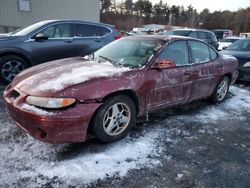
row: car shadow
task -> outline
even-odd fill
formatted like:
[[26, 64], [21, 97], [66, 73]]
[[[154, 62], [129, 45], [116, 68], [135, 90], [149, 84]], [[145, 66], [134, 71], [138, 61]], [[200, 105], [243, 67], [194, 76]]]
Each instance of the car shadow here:
[[250, 87], [250, 82], [245, 81], [241, 81], [237, 80], [235, 84], [236, 86], [241, 87]]
[[[186, 105], [184, 105], [180, 107], [175, 107], [163, 110], [158, 111], [149, 115], [149, 117], [148, 121], [146, 121], [146, 117], [141, 117], [137, 119], [137, 122], [135, 127], [131, 130], [129, 135], [126, 139], [127, 139], [127, 141], [138, 138], [144, 135], [146, 130], [154, 129], [155, 125], [164, 123], [165, 120], [171, 117], [183, 115], [191, 115], [197, 113], [206, 107], [212, 106], [214, 105], [210, 103], [206, 100], [199, 100]], [[56, 153], [56, 158], [58, 161], [65, 160], [73, 159], [83, 154], [98, 153], [103, 151], [114, 144], [118, 143], [116, 142], [114, 143], [102, 143], [92, 136], [86, 142], [82, 143], [77, 143], [67, 144]], [[229, 93], [228, 98], [233, 97]], [[120, 142], [124, 141], [123, 140], [119, 141], [117, 142]]]

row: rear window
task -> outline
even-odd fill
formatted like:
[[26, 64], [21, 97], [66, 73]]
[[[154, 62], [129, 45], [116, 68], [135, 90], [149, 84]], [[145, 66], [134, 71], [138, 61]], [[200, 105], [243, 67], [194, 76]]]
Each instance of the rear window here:
[[166, 32], [167, 35], [175, 35], [184, 36], [188, 36], [191, 31], [187, 30], [174, 30]]
[[98, 32], [98, 36], [104, 36], [109, 34], [110, 32], [111, 34], [111, 30], [105, 27], [100, 26], [96, 26], [96, 28]]
[[197, 41], [189, 41], [190, 49], [191, 47], [192, 57], [193, 55], [192, 59], [192, 63], [196, 64], [206, 62], [211, 60], [211, 56], [210, 55], [211, 51], [209, 51], [209, 47], [205, 44], [201, 42]]
[[[206, 32], [197, 32], [197, 37], [200, 39], [208, 39], [209, 37]], [[210, 36], [210, 38], [211, 38], [211, 37]]]
[[222, 42], [228, 42], [232, 43], [240, 39], [235, 39], [225, 38], [220, 41]]
[[217, 59], [218, 55], [217, 52], [210, 47], [209, 48], [211, 59], [212, 61]]
[[75, 24], [74, 31], [74, 36], [77, 37], [94, 37], [99, 35], [98, 30], [97, 32], [96, 26], [92, 25], [84, 24]]

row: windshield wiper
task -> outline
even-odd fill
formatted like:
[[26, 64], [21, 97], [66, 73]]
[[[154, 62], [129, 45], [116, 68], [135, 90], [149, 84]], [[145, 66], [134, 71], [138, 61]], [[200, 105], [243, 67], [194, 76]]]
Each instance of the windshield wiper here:
[[115, 66], [119, 66], [116, 62], [112, 60], [107, 57], [105, 57], [101, 55], [99, 55], [99, 57], [109, 62]]

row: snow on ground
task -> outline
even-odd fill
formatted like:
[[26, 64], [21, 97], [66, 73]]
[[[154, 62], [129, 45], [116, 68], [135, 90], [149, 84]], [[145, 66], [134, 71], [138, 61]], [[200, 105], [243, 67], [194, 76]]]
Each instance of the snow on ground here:
[[[62, 159], [58, 155], [72, 146], [66, 144], [62, 145], [53, 145], [40, 142], [22, 133], [16, 128], [11, 120], [5, 122], [2, 120], [4, 116], [8, 116], [6, 112], [1, 112], [0, 117], [1, 128], [0, 131], [0, 165], [1, 169], [0, 178], [0, 187], [28, 185], [32, 187], [40, 187], [46, 184], [47, 181], [55, 178], [67, 185], [83, 185], [103, 179], [111, 177], [124, 177], [131, 169], [139, 169], [145, 167], [153, 167], [161, 164], [157, 158], [162, 149], [162, 147], [159, 143], [160, 138], [173, 142], [179, 142], [171, 137], [172, 132], [180, 133], [188, 135], [182, 128], [183, 124], [195, 122], [199, 122], [203, 124], [208, 124], [225, 118], [240, 119], [245, 118], [241, 113], [242, 110], [250, 113], [250, 96], [248, 90], [233, 86], [230, 89], [231, 96], [223, 103], [215, 105], [207, 105], [203, 108], [195, 111], [188, 115], [182, 115], [168, 116], [164, 119], [155, 123], [151, 123], [152, 126], [141, 127], [143, 131], [136, 136], [131, 135], [124, 139], [118, 142], [109, 144], [101, 144], [97, 142], [93, 143], [82, 144], [81, 151], [70, 156]], [[178, 125], [178, 128], [172, 129], [167, 125]], [[58, 187], [58, 182], [51, 185]], [[95, 148], [93, 151], [91, 148]]]
[[[196, 119], [205, 123], [214, 122], [220, 119], [240, 119], [245, 118], [241, 116], [242, 111], [247, 110], [245, 111], [250, 111], [250, 92], [249, 90], [241, 89], [237, 87], [233, 86], [230, 87], [230, 92], [233, 96], [222, 103], [221, 104], [213, 105], [209, 107], [202, 111], [202, 113], [197, 114], [192, 118]], [[234, 114], [233, 116], [231, 115]]]

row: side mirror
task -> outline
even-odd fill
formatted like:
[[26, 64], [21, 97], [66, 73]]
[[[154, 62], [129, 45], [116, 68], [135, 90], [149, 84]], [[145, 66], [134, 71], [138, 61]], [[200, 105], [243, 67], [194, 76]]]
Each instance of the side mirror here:
[[153, 64], [151, 68], [158, 69], [160, 70], [163, 69], [171, 68], [176, 67], [176, 63], [172, 60], [167, 59], [163, 60], [155, 60], [157, 61]]
[[41, 41], [46, 40], [50, 37], [49, 36], [43, 33], [39, 33], [35, 35], [34, 38], [36, 41]]

